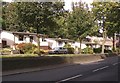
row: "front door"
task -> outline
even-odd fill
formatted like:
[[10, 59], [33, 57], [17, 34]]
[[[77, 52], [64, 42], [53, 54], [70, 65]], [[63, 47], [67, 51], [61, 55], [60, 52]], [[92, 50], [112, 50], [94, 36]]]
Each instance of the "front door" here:
[[7, 44], [7, 41], [6, 40], [2, 40], [2, 45], [3, 49]]

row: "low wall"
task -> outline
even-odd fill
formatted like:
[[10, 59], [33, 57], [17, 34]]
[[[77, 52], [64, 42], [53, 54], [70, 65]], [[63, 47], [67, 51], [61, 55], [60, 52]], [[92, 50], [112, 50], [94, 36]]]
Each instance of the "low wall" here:
[[26, 68], [37, 67], [41, 67], [50, 65], [54, 65], [67, 63], [69, 64], [73, 63], [71, 64], [78, 63], [93, 61], [96, 61], [101, 59], [104, 58], [111, 56], [117, 56], [117, 54], [92, 54], [90, 55], [89, 53], [88, 55], [72, 56], [65, 56], [67, 57], [63, 56], [48, 56], [32, 57], [26, 57], [22, 58], [22, 57], [17, 58], [19, 57], [9, 58], [3, 58], [2, 61], [2, 71], [12, 70]]

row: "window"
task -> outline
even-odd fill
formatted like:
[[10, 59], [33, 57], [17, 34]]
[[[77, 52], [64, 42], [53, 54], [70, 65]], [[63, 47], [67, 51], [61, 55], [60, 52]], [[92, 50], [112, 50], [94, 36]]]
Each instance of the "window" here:
[[19, 35], [19, 41], [23, 41], [23, 37], [25, 37], [23, 35]]
[[62, 50], [63, 48], [62, 47], [58, 48]]
[[30, 41], [32, 44], [33, 40], [33, 36], [30, 36]]
[[62, 41], [58, 41], [58, 45], [62, 45]]
[[65, 42], [66, 45], [68, 42]]
[[46, 42], [47, 41], [43, 38], [42, 37], [42, 42]]

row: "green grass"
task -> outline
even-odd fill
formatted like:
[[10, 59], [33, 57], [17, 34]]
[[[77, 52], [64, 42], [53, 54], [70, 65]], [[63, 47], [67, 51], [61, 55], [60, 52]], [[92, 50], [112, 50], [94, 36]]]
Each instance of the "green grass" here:
[[11, 55], [0, 55], [0, 58], [12, 58], [15, 57], [13, 58], [18, 57], [38, 57], [38, 55], [36, 54], [15, 54]]
[[80, 56], [80, 54], [52, 54], [47, 56], [66, 56], [64, 57], [71, 56]]
[[[20, 57], [38, 57], [40, 55], [34, 54], [15, 54], [11, 55], [1, 55], [0, 58], [7, 58]], [[67, 57], [72, 56], [79, 56], [79, 54], [54, 54], [50, 55], [44, 55], [47, 56], [64, 56], [66, 57], [69, 56]]]
[[[14, 54], [10, 55], [0, 55], [0, 58], [14, 58], [17, 57], [15, 58], [20, 57], [38, 57], [40, 55], [34, 54]], [[88, 54], [51, 54], [49, 55], [45, 55], [46, 56], [58, 56], [69, 57], [76, 56], [80, 56], [84, 55], [84, 56]], [[44, 55], [43, 55], [43, 56], [44, 56]]]

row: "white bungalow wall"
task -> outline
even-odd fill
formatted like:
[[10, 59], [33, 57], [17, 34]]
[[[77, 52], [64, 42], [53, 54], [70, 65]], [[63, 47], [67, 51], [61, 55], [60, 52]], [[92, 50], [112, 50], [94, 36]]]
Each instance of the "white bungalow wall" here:
[[14, 36], [11, 32], [3, 31], [1, 33], [1, 42], [3, 40], [7, 41], [7, 45], [11, 46], [12, 45], [14, 44]]
[[[7, 41], [7, 46], [8, 44], [11, 48], [14, 44], [14, 34], [13, 36], [12, 32], [8, 31], [2, 31], [1, 34], [1, 42], [3, 40]], [[23, 41], [21, 41], [19, 40], [19, 36], [17, 35], [15, 35], [15, 42], [16, 44], [25, 43], [30, 43], [30, 37], [26, 35], [24, 36]], [[48, 46], [48, 42], [44, 42], [43, 43], [42, 38], [40, 38], [40, 46]], [[37, 45], [37, 37], [35, 36], [33, 36], [33, 40], [32, 43], [36, 45]]]
[[[60, 45], [57, 40], [56, 42], [54, 38], [45, 38], [46, 41], [42, 41], [42, 38], [40, 38], [40, 46], [50, 46], [52, 49], [56, 47], [63, 47], [65, 44], [65, 42], [62, 42]], [[13, 36], [12, 32], [6, 31], [2, 31], [1, 34], [1, 38], [2, 40], [6, 40], [7, 42], [7, 46], [8, 44], [11, 48], [14, 44], [14, 34]], [[30, 43], [30, 37], [26, 35], [25, 34], [25, 39], [24, 37], [23, 41], [19, 41], [19, 37], [17, 34], [15, 37], [15, 43], [19, 44], [22, 43]], [[69, 44], [74, 48], [77, 47], [79, 48], [80, 47], [80, 43], [79, 42], [75, 42], [75, 43], [70, 42]], [[35, 36], [33, 36], [33, 40], [32, 43], [36, 45], [37, 45], [37, 37]], [[87, 47], [86, 46], [85, 44], [82, 44], [82, 49]]]

